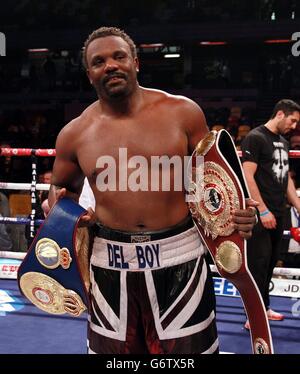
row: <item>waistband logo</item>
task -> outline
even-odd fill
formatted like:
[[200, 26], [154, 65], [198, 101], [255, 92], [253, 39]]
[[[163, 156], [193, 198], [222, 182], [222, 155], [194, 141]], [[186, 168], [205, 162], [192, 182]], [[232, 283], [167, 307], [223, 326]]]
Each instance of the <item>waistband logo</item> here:
[[[131, 257], [130, 255], [130, 261], [128, 254], [124, 253], [124, 249], [122, 245], [119, 245], [107, 243], [108, 263], [109, 267], [120, 269], [130, 269], [134, 270], [139, 269], [155, 268], [160, 267], [160, 244], [154, 244], [136, 245], [134, 246], [135, 252]], [[128, 259], [128, 261], [125, 260]]]

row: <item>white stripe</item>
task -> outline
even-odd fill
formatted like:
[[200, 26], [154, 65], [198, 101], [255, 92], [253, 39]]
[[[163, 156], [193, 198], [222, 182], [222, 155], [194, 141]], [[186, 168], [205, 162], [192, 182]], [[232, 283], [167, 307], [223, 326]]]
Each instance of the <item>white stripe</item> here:
[[[190, 285], [193, 281], [197, 271], [198, 265], [199, 267], [200, 258], [199, 258], [196, 263], [192, 274], [187, 284], [179, 295], [173, 303], [166, 311], [161, 317], [160, 320], [163, 321], [166, 317], [174, 308], [182, 298], [185, 294]], [[201, 271], [202, 273], [202, 270]]]
[[103, 328], [97, 325], [90, 321], [89, 323], [90, 329], [96, 333], [109, 338], [114, 339], [121, 341], [125, 341], [125, 336], [121, 336], [119, 332], [117, 332]]
[[118, 317], [116, 315], [113, 310], [107, 302], [104, 297], [100, 291], [96, 282], [95, 283], [94, 274], [92, 270], [91, 271], [91, 277], [92, 291], [94, 298], [97, 302], [98, 306], [103, 314], [115, 331], [119, 331], [120, 321]]
[[93, 308], [94, 315], [96, 318], [101, 327], [103, 328], [104, 326], [102, 322], [97, 314], [93, 303], [91, 303], [92, 305], [92, 310]]
[[120, 277], [120, 324], [119, 331], [120, 335], [123, 339], [125, 342], [126, 336], [127, 326], [128, 306], [127, 282], [127, 273], [125, 272], [121, 272]]
[[[111, 338], [117, 339], [121, 341], [125, 341], [126, 337], [127, 325], [128, 304], [127, 295], [127, 290], [126, 281], [127, 273], [123, 271], [120, 275], [120, 320], [116, 315], [110, 306], [106, 301], [99, 289], [95, 281], [93, 272], [91, 269], [91, 276], [92, 292], [99, 308], [103, 314], [115, 331], [110, 330], [106, 329], [103, 323], [99, 323], [103, 326], [98, 326], [92, 322], [90, 317], [90, 315], [88, 319], [90, 324], [90, 329], [97, 333], [105, 336]], [[94, 308], [93, 309], [96, 317], [99, 322], [99, 318]]]
[[[197, 286], [191, 298], [185, 306], [167, 327], [165, 330], [167, 332], [180, 329], [192, 315], [195, 311], [202, 299], [203, 292], [206, 281], [207, 275], [207, 267], [205, 261], [203, 261], [203, 266], [202, 266], [200, 278]], [[180, 294], [183, 296], [183, 293]], [[199, 260], [197, 264], [198, 266]]]
[[204, 354], [211, 354], [215, 352], [219, 345], [219, 343], [218, 338], [217, 338], [210, 348], [207, 350], [201, 353]]
[[[166, 330], [168, 331], [163, 330], [159, 316], [159, 307], [155, 288], [153, 278], [151, 271], [147, 270], [145, 273], [145, 278], [150, 302], [154, 319], [156, 330], [160, 340], [177, 338], [187, 336], [201, 331], [205, 329], [213, 322], [215, 318], [215, 314], [213, 310], [212, 311], [207, 319], [195, 325], [177, 330], [173, 331]], [[198, 298], [198, 305], [200, 301]]]
[[186, 327], [187, 328], [182, 328], [176, 331], [164, 331], [162, 335], [162, 339], [171, 339], [175, 338], [188, 336], [199, 332], [204, 330], [213, 322], [215, 318], [215, 314], [213, 310], [208, 317], [208, 318], [201, 322], [192, 326]]

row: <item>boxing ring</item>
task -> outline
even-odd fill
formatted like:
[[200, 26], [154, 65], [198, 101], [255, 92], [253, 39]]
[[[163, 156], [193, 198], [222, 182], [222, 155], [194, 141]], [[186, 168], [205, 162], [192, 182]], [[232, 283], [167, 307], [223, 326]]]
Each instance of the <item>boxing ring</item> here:
[[[18, 268], [26, 253], [27, 248], [23, 248], [24, 252], [14, 252], [0, 251], [0, 354], [85, 354], [87, 350], [87, 317], [86, 313], [76, 318], [66, 315], [50, 315], [37, 308], [21, 295], [16, 281]], [[272, 308], [281, 312], [285, 315], [284, 321], [269, 321], [273, 338], [274, 350], [276, 354], [300, 353], [300, 269], [275, 268], [270, 288]], [[242, 302], [238, 292], [231, 283], [217, 275], [214, 279], [214, 285], [217, 303], [217, 325], [221, 352], [228, 353], [246, 354], [251, 353], [251, 344], [248, 330], [244, 329], [244, 325], [246, 318]], [[0, 189], [11, 190], [25, 190], [30, 191], [31, 201], [31, 211], [30, 218], [24, 217], [0, 217], [0, 224], [30, 225], [30, 237], [35, 236], [35, 228], [44, 221], [36, 219], [36, 192], [49, 190], [49, 184], [38, 184], [36, 180], [37, 164], [37, 157], [44, 157], [55, 156], [55, 149], [33, 149], [1, 148], [0, 156], [8, 157], [31, 157], [32, 169], [32, 178], [31, 183], [12, 183], [0, 182]], [[300, 151], [290, 151], [289, 156], [293, 158], [300, 158]], [[284, 231], [283, 236], [290, 238], [290, 231]], [[216, 267], [211, 266], [214, 272]]]

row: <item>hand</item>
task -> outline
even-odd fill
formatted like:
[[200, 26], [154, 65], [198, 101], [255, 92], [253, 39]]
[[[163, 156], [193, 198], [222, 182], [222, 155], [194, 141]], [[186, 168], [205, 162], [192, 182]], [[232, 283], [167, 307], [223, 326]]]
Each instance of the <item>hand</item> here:
[[[87, 210], [87, 213], [83, 215], [80, 219], [79, 223], [79, 227], [83, 227], [92, 226], [97, 221], [97, 217], [93, 209], [89, 207]], [[69, 191], [68, 192], [66, 188], [60, 188], [55, 191], [56, 199], [57, 200], [64, 197], [68, 197], [76, 201], [77, 201], [78, 197], [78, 195]]]
[[275, 216], [270, 212], [264, 216], [260, 216], [260, 219], [263, 226], [267, 229], [275, 229], [277, 224]]
[[56, 188], [55, 193], [56, 200], [58, 200], [64, 197], [67, 197], [72, 199], [76, 201], [78, 200], [78, 194], [69, 191], [65, 188]]
[[91, 226], [95, 224], [97, 220], [97, 217], [94, 211], [91, 207], [89, 207], [86, 214], [82, 216], [79, 222], [79, 227], [82, 227]]
[[42, 209], [45, 217], [47, 217], [48, 214], [50, 210], [50, 208], [49, 204], [48, 199], [46, 199], [42, 202], [41, 207]]
[[257, 221], [256, 213], [256, 209], [255, 208], [259, 203], [252, 199], [246, 199], [246, 209], [239, 209], [233, 212], [232, 221], [233, 226], [238, 232], [241, 237], [245, 239], [249, 239], [252, 235], [252, 230]]

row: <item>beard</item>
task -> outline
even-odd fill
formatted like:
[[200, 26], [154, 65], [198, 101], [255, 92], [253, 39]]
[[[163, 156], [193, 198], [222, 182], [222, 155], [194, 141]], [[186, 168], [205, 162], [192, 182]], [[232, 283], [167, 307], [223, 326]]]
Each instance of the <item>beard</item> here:
[[[128, 79], [128, 75], [121, 73], [116, 73], [116, 72], [107, 75], [100, 81], [95, 84], [95, 88], [99, 97], [116, 98], [124, 98], [128, 96], [130, 92], [130, 85]], [[113, 78], [117, 78], [117, 81], [113, 81]]]
[[280, 121], [279, 124], [278, 128], [279, 130], [279, 134], [281, 135], [285, 135], [289, 133], [290, 131], [290, 129], [286, 128], [286, 119], [284, 119]]

